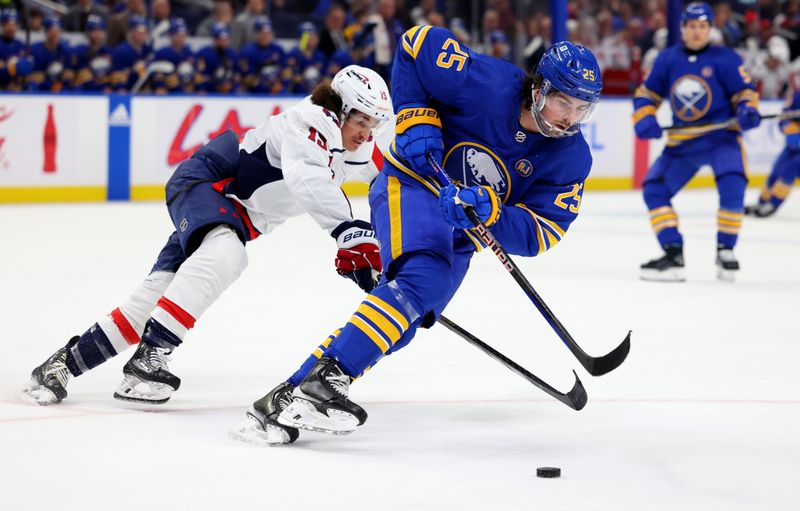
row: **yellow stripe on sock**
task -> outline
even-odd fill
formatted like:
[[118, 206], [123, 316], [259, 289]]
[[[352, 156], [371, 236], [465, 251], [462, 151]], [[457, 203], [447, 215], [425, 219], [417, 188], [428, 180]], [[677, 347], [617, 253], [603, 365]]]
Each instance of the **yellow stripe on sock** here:
[[408, 321], [405, 316], [391, 305], [378, 297], [373, 295], [368, 295], [365, 300], [382, 312], [388, 317], [395, 321], [401, 328], [403, 332], [408, 329], [409, 325]]
[[377, 332], [363, 320], [357, 316], [352, 316], [349, 322], [350, 323], [360, 330], [372, 340], [372, 342], [378, 346], [382, 353], [386, 353], [389, 348], [388, 342]]
[[362, 303], [356, 311], [374, 323], [379, 329], [388, 339], [392, 346], [400, 337], [401, 333], [387, 317], [367, 303]]

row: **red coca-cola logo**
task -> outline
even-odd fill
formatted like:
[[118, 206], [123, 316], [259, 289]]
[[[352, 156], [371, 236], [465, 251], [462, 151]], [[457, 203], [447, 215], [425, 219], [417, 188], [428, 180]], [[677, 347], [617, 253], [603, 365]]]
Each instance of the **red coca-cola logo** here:
[[[199, 148], [207, 141], [219, 135], [228, 130], [234, 131], [240, 138], [249, 130], [253, 128], [252, 126], [242, 125], [240, 121], [237, 109], [230, 109], [224, 117], [216, 130], [209, 132], [205, 141], [185, 148], [186, 138], [187, 134], [196, 122], [203, 110], [202, 104], [195, 104], [189, 110], [184, 117], [170, 145], [167, 157], [167, 163], [170, 167], [176, 165], [187, 159]], [[276, 115], [282, 111], [280, 106], [275, 106], [270, 115]]]

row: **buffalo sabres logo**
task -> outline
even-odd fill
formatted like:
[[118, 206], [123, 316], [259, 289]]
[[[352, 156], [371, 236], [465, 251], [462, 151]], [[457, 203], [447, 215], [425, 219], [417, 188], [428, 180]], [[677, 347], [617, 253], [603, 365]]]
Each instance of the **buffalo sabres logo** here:
[[462, 176], [462, 181], [468, 185], [482, 185], [491, 187], [500, 197], [506, 197], [510, 190], [510, 176], [504, 162], [489, 149], [476, 143], [463, 142], [456, 145], [450, 150], [445, 158], [445, 167], [451, 176]]
[[530, 161], [526, 159], [522, 159], [517, 161], [514, 167], [518, 174], [523, 177], [527, 177], [531, 175], [533, 169], [532, 165]]
[[708, 112], [712, 102], [712, 95], [711, 90], [707, 82], [699, 76], [695, 75], [684, 75], [675, 82], [670, 93], [671, 99], [671, 106], [674, 113], [680, 120], [687, 122], [691, 122], [699, 119]]

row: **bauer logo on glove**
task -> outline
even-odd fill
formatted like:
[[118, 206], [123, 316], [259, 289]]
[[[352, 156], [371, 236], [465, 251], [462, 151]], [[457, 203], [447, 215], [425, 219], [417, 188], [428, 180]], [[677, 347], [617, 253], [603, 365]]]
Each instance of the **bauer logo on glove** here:
[[338, 248], [335, 264], [337, 272], [342, 276], [351, 279], [366, 292], [370, 292], [376, 285], [382, 270], [380, 255], [380, 244], [368, 222], [361, 220], [342, 222], [331, 234], [336, 240]]

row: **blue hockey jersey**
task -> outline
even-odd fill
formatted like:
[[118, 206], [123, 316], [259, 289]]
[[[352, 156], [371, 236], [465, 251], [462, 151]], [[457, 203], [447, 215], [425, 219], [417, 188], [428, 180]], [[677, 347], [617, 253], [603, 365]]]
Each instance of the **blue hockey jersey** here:
[[758, 96], [752, 80], [743, 65], [742, 60], [734, 51], [726, 47], [708, 46], [698, 51], [693, 51], [681, 46], [673, 46], [662, 51], [656, 59], [651, 73], [635, 93], [633, 121], [637, 122], [647, 115], [654, 115], [662, 100], [667, 99], [672, 109], [674, 126], [686, 126], [685, 130], [669, 130], [666, 150], [673, 152], [706, 151], [722, 139], [729, 140], [741, 134], [738, 125], [728, 123], [735, 115], [737, 105], [741, 102], [746, 102], [757, 108]]
[[[507, 62], [474, 52], [458, 42], [451, 32], [440, 27], [413, 27], [403, 35], [392, 73], [392, 99], [396, 110], [426, 106], [437, 110], [441, 120], [444, 144], [443, 167], [450, 177], [468, 186], [479, 185], [490, 186], [505, 204], [499, 220], [490, 230], [511, 254], [536, 256], [557, 244], [578, 214], [584, 185], [592, 164], [590, 150], [581, 133], [566, 138], [549, 138], [523, 129], [519, 123], [523, 100], [531, 91], [523, 90], [524, 74], [522, 70]], [[438, 186], [433, 179], [416, 174], [398, 154], [394, 142], [386, 154], [385, 172], [410, 175], [436, 193]], [[400, 114], [398, 125], [406, 120]], [[470, 234], [473, 244], [479, 242]]]

